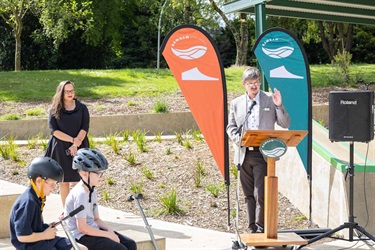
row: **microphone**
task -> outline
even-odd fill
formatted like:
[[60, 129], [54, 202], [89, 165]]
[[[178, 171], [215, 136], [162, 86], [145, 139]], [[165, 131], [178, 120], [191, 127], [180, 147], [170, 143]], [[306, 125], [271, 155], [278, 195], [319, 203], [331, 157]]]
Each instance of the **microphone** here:
[[235, 134], [239, 133], [242, 128], [244, 124], [247, 120], [250, 115], [253, 108], [256, 104], [256, 101], [254, 100], [251, 105], [248, 112], [247, 113], [245, 117], [245, 118], [242, 123], [237, 129], [235, 133], [237, 133]]
[[251, 112], [253, 108], [256, 104], [256, 101], [254, 100], [251, 105], [249, 109], [249, 112]]
[[59, 221], [53, 224], [53, 228], [54, 227], [62, 223], [62, 221], [63, 221], [69, 218], [74, 216], [81, 211], [84, 210], [84, 206], [82, 205], [80, 205], [80, 206], [71, 212], [70, 211], [69, 215], [63, 218]]

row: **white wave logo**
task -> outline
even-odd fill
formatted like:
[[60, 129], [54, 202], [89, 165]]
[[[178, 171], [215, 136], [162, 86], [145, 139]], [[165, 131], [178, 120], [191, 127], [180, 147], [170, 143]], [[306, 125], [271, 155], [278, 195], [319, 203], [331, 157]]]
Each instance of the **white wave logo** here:
[[272, 158], [276, 158], [282, 156], [286, 151], [287, 150], [283, 147], [279, 147], [275, 148], [271, 150], [264, 150], [263, 148], [263, 151], [264, 155], [265, 155]]
[[182, 59], [188, 60], [192, 60], [197, 59], [201, 57], [206, 53], [207, 49], [207, 47], [205, 46], [194, 46], [192, 47], [187, 49], [181, 50], [183, 49], [178, 49], [172, 48], [172, 52], [177, 56]]
[[294, 49], [293, 47], [287, 46], [283, 46], [276, 49], [271, 49], [263, 47], [262, 46], [262, 51], [267, 55], [273, 58], [279, 59], [288, 57], [289, 56], [293, 53]]

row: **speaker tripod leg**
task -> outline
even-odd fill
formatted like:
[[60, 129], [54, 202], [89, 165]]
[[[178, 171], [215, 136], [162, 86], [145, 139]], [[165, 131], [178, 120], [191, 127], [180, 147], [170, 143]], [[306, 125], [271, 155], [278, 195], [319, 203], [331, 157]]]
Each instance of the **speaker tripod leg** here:
[[344, 225], [340, 225], [340, 226], [325, 233], [313, 238], [308, 241], [308, 244], [310, 244], [324, 238], [329, 236], [341, 230], [350, 227], [346, 224], [342, 224]]
[[368, 237], [370, 239], [375, 242], [375, 236], [369, 233], [362, 227], [358, 225], [356, 225], [355, 228], [357, 230]]

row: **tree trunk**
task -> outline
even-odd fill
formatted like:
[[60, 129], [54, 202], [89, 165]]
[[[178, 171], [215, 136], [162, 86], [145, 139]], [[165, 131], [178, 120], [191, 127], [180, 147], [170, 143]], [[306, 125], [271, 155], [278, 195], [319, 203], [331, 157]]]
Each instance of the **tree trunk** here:
[[348, 24], [348, 26], [346, 34], [346, 38], [345, 49], [346, 51], [350, 51], [352, 47], [353, 43], [354, 29], [354, 25], [352, 24]]
[[236, 66], [242, 66], [246, 65], [247, 54], [248, 50], [248, 34], [247, 19], [247, 15], [243, 13], [241, 13], [240, 16], [241, 21], [240, 24], [240, 33], [239, 50], [237, 50], [236, 61]]
[[15, 40], [16, 44], [15, 49], [15, 71], [20, 71], [21, 69], [21, 52], [22, 42], [21, 37], [23, 28], [23, 24], [22, 19], [24, 14], [22, 12], [22, 7], [21, 10], [17, 12], [14, 13], [15, 23], [15, 25], [13, 29], [14, 31]]
[[212, 6], [217, 13], [221, 16], [228, 27], [232, 33], [235, 40], [236, 48], [236, 58], [235, 65], [237, 66], [241, 66], [246, 65], [246, 61], [248, 49], [248, 39], [247, 18], [246, 14], [242, 13], [240, 17], [241, 17], [241, 22], [240, 33], [238, 32], [232, 23], [221, 10], [217, 5], [214, 0], [209, 0]]
[[16, 34], [15, 35], [16, 44], [15, 49], [15, 71], [20, 71], [21, 69], [21, 48], [22, 46], [21, 35], [22, 34], [18, 33]]
[[346, 32], [345, 31], [345, 25], [342, 23], [338, 23], [326, 22], [327, 27], [328, 31], [327, 35], [326, 33], [325, 27], [322, 21], [318, 21], [318, 25], [323, 47], [329, 57], [330, 60], [333, 61], [336, 54], [337, 54], [338, 49], [342, 54], [344, 50], [345, 51], [349, 52], [352, 47], [353, 41], [353, 24], [348, 24]]

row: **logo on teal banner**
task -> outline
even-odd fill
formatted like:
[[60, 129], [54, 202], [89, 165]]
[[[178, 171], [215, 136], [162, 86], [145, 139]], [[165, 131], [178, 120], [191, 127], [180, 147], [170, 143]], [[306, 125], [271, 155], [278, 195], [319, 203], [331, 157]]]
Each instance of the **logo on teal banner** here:
[[270, 138], [272, 139], [265, 140], [260, 146], [260, 151], [265, 157], [272, 158], [278, 158], [285, 154], [287, 150], [287, 147], [284, 141], [281, 140], [276, 138]]
[[[261, 47], [264, 54], [271, 58], [278, 59], [283, 59], [287, 58], [292, 55], [295, 49], [292, 43], [288, 40], [281, 38], [273, 38], [271, 39], [267, 39], [263, 42]], [[270, 78], [280, 78], [299, 79], [303, 79], [305, 76], [296, 75], [290, 72], [285, 66], [285, 65], [289, 66], [287, 61], [280, 66], [274, 66], [277, 68], [270, 69], [270, 75], [269, 73]]]

